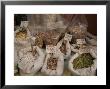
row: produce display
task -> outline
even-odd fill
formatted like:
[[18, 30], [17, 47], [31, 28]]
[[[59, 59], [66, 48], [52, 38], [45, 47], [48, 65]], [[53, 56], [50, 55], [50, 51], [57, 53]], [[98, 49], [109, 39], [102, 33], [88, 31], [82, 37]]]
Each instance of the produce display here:
[[[15, 69], [14, 74], [16, 75], [23, 76], [27, 75], [28, 76], [54, 76], [62, 76], [68, 74], [70, 74], [67, 76], [72, 76], [76, 75], [83, 76], [96, 76], [97, 64], [97, 41], [96, 36], [95, 36], [88, 32], [88, 28], [87, 30], [88, 24], [85, 15], [74, 15], [74, 18], [69, 24], [65, 22], [61, 15], [55, 14], [38, 14], [34, 15], [28, 15], [32, 17], [26, 20], [30, 20], [28, 21], [21, 21], [21, 25], [20, 25], [14, 29], [15, 36], [14, 40], [15, 48], [14, 62], [15, 60], [14, 67]], [[38, 19], [36, 19], [32, 18], [34, 17]]]

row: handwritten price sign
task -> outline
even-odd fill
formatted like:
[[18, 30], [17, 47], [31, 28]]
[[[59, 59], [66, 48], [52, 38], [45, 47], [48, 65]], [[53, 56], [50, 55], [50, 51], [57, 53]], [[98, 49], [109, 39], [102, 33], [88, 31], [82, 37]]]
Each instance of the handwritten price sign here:
[[46, 48], [46, 52], [49, 53], [56, 53], [57, 51], [57, 47], [52, 45], [47, 45]]
[[86, 44], [86, 43], [85, 39], [77, 39], [76, 42], [77, 40], [77, 44]]
[[64, 41], [65, 40], [71, 41], [72, 37], [72, 35], [65, 33]]

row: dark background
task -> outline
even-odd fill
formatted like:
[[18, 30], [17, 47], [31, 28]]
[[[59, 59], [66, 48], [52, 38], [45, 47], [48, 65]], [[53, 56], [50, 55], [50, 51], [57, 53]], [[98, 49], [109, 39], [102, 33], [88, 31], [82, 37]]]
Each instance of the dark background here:
[[[85, 15], [87, 19], [88, 25], [88, 31], [93, 34], [96, 35], [97, 35], [97, 14], [85, 14]], [[27, 18], [26, 14], [15, 14], [14, 20], [14, 24], [17, 25], [19, 25], [21, 21], [26, 20], [27, 20]], [[72, 17], [74, 18], [75, 14], [62, 14], [62, 17], [66, 18], [64, 19], [70, 22]]]
[[95, 14], [91, 14], [93, 15], [86, 15], [86, 16], [88, 23], [88, 31], [93, 34], [96, 35], [97, 35], [97, 15]]

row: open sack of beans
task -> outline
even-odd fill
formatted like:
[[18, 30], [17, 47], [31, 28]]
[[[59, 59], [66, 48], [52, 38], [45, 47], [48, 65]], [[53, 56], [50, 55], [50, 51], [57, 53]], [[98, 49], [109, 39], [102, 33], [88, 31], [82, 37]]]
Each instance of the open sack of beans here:
[[46, 45], [55, 45], [53, 46], [57, 45], [58, 42], [61, 35], [61, 32], [57, 30], [50, 30], [46, 31], [38, 31], [35, 36], [31, 38], [33, 41], [35, 46], [39, 46], [40, 48], [44, 48], [45, 50]]
[[50, 30], [45, 32], [44, 41], [45, 45], [55, 45], [53, 46], [57, 45], [58, 42], [61, 35], [61, 34], [62, 33], [57, 30]]
[[87, 44], [86, 43], [84, 39], [77, 39], [77, 44], [73, 44], [71, 48], [74, 53], [75, 53], [71, 58], [69, 61], [69, 66], [68, 64], [69, 69], [72, 73], [73, 75], [88, 76], [95, 76], [96, 75], [97, 63], [97, 50], [96, 46], [92, 46]]
[[45, 55], [42, 49], [41, 49], [37, 46], [31, 46], [20, 50], [19, 53], [19, 57], [18, 66], [20, 74], [21, 75], [25, 75], [23, 76], [28, 75], [33, 75], [39, 71], [43, 65]]
[[44, 44], [44, 38], [45, 32], [41, 31], [38, 31], [35, 36], [31, 38], [32, 42], [32, 44], [35, 46], [39, 46], [37, 47], [43, 48]]
[[51, 75], [56, 76], [54, 75], [58, 76], [63, 74], [64, 64], [64, 60], [63, 55], [59, 52], [61, 51], [58, 51], [56, 46], [51, 45], [47, 45], [46, 48], [46, 54], [45, 61], [41, 70], [41, 72], [45, 74], [46, 75]]
[[65, 33], [65, 34], [64, 38], [60, 40], [57, 44], [57, 46], [60, 50], [63, 55], [64, 55], [64, 59], [68, 59], [68, 58], [71, 54], [71, 46], [69, 42], [71, 41], [72, 37], [72, 35]]

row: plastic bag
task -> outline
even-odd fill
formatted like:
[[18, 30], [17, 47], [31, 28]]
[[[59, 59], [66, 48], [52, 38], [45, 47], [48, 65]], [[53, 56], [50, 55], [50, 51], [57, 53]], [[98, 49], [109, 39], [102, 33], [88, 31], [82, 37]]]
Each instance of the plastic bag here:
[[97, 45], [97, 37], [92, 34], [88, 32], [87, 35], [86, 40], [88, 44], [93, 45]]
[[19, 55], [20, 58], [18, 62], [18, 67], [20, 70], [20, 75], [33, 75], [39, 71], [43, 65], [44, 60], [45, 56], [45, 55], [44, 51], [37, 46], [32, 47], [34, 48], [30, 47], [28, 47], [20, 50]]
[[90, 46], [90, 52], [93, 57], [97, 59], [97, 46]]
[[60, 15], [56, 14], [47, 14], [43, 15], [44, 22], [44, 26], [46, 29], [47, 30], [52, 30], [60, 28], [65, 29], [66, 27], [65, 23], [64, 25], [64, 20], [63, 19]]
[[87, 28], [88, 24], [86, 19], [84, 15], [75, 15], [73, 19], [70, 24], [69, 24], [67, 28], [67, 32], [71, 34], [72, 36], [73, 34], [73, 38], [80, 39], [82, 39], [86, 37], [87, 35]]
[[29, 22], [29, 26], [28, 26], [33, 37], [34, 36], [35, 36], [37, 32], [42, 31], [46, 32], [46, 31], [58, 29], [59, 29], [61, 32], [63, 28], [63, 31], [66, 27], [66, 23], [65, 25], [63, 19], [60, 15], [56, 14], [36, 14], [32, 15], [27, 15], [28, 20]]
[[32, 36], [35, 37], [37, 33], [41, 31], [45, 31], [45, 29], [43, 25], [43, 15], [41, 14], [29, 14], [28, 13], [27, 18], [29, 22], [29, 23], [28, 27]]
[[45, 74], [46, 75], [55, 75], [53, 76], [57, 75], [58, 76], [63, 74], [64, 64], [64, 60], [63, 55], [59, 52], [61, 51], [55, 50], [57, 49], [56, 45], [55, 47], [50, 46], [52, 47], [46, 48], [49, 50], [47, 51], [46, 49], [47, 54], [46, 52], [46, 56], [45, 61], [41, 70], [41, 72]]

